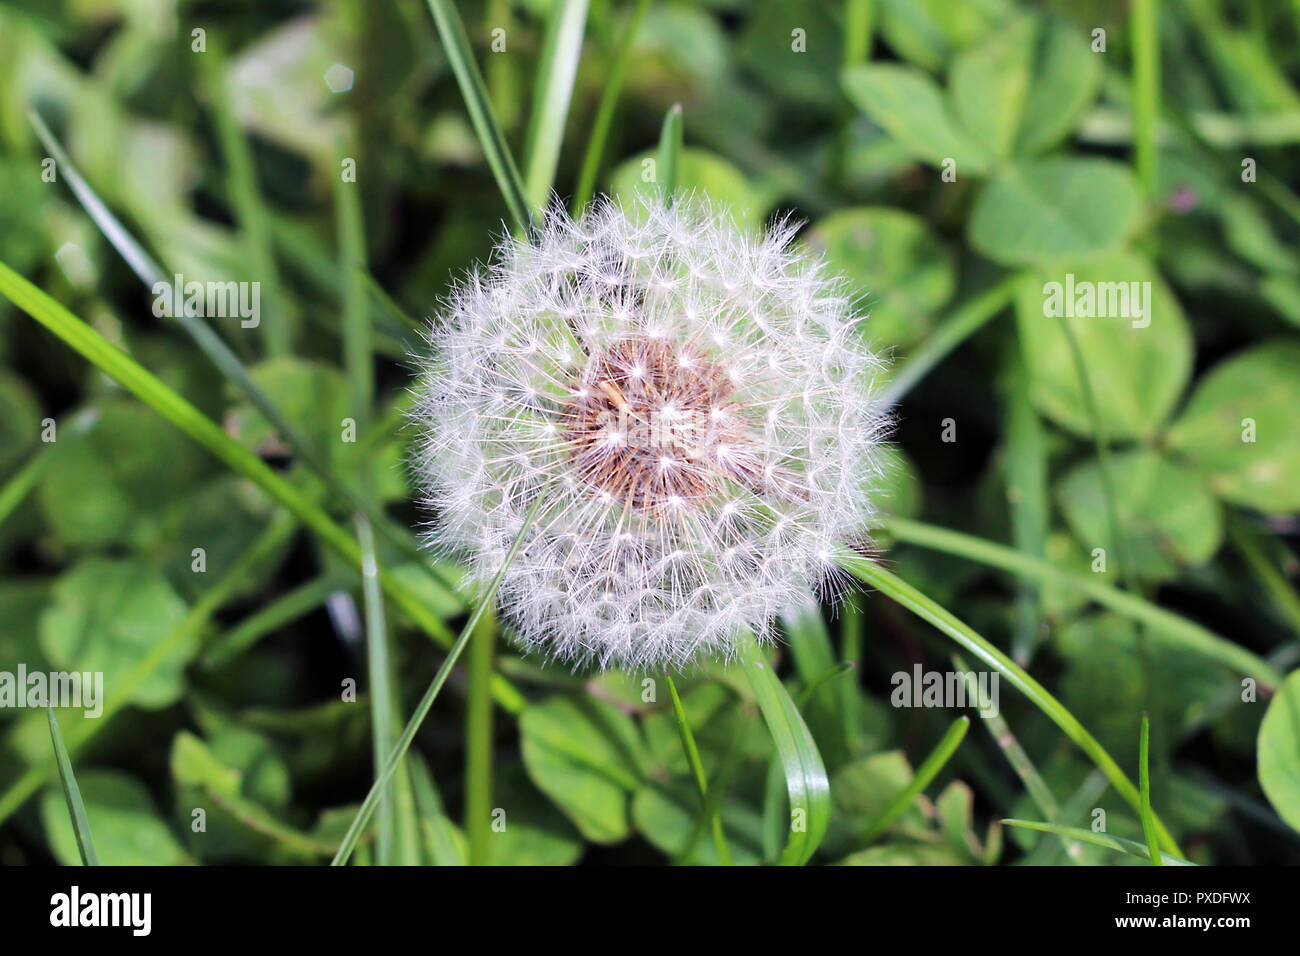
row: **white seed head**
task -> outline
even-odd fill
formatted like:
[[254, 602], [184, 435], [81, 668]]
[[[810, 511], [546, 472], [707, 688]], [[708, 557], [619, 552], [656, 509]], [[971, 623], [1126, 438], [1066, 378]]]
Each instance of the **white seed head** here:
[[770, 639], [776, 613], [836, 584], [836, 559], [865, 539], [888, 419], [872, 392], [884, 364], [862, 344], [851, 300], [818, 259], [790, 247], [795, 228], [785, 221], [754, 237], [697, 198], [647, 205], [628, 212], [603, 199], [578, 220], [552, 208], [532, 240], [505, 240], [486, 272], [472, 274], [453, 291], [434, 330], [414, 416], [419, 432], [415, 462], [426, 503], [434, 512], [428, 538], [439, 549], [468, 556], [471, 577], [480, 587], [494, 578], [539, 496], [541, 506], [501, 584], [499, 602], [523, 645], [562, 661], [644, 669], [681, 666], [702, 655], [730, 657], [741, 627]]

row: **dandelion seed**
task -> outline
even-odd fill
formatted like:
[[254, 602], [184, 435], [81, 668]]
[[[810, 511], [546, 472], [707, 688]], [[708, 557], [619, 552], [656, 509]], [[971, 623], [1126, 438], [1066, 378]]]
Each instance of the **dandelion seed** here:
[[[415, 466], [432, 516], [428, 538], [435, 547], [467, 557], [474, 582], [489, 581], [539, 495], [544, 504], [499, 589], [502, 611], [525, 647], [564, 662], [649, 669], [683, 665], [701, 656], [732, 657], [738, 627], [771, 639], [775, 614], [815, 593], [835, 589], [838, 557], [865, 539], [887, 420], [872, 392], [883, 363], [848, 332], [860, 321], [839, 281], [825, 274], [821, 260], [791, 248], [794, 229], [787, 221], [754, 238], [698, 199], [625, 211], [610, 201], [597, 202], [581, 220], [552, 209], [534, 239], [505, 241], [490, 269], [461, 284], [450, 297], [433, 332], [414, 418], [420, 433]], [[522, 397], [501, 409], [506, 394]]]

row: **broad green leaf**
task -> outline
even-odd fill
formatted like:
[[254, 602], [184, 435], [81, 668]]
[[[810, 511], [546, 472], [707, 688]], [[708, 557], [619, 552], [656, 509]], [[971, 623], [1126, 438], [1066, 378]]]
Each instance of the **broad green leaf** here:
[[915, 68], [893, 64], [874, 64], [849, 68], [843, 75], [844, 89], [850, 100], [887, 132], [914, 157], [935, 166], [942, 166], [946, 160], [955, 160], [957, 176], [985, 174], [991, 166], [993, 157], [987, 145], [969, 134], [954, 115], [941, 89], [933, 79]]
[[116, 399], [104, 403], [98, 425], [81, 435], [64, 428], [49, 450], [51, 459], [36, 491], [43, 518], [62, 542], [75, 547], [96, 547], [127, 542], [141, 548], [156, 546], [164, 535], [167, 508], [183, 500], [210, 466], [205, 456], [190, 444], [176, 442], [176, 433], [149, 410], [130, 400]]
[[[883, 813], [896, 795], [910, 784], [913, 778], [913, 769], [902, 750], [893, 750], [862, 758], [846, 765], [836, 772], [831, 787], [835, 812], [836, 832], [854, 831], [854, 837], [859, 838], [864, 827]], [[927, 837], [930, 832], [922, 807], [923, 801], [912, 801], [893, 825], [899, 832], [913, 838]]]
[[981, 191], [968, 222], [967, 236], [973, 248], [995, 261], [1009, 265], [1044, 263], [1059, 259], [1096, 255], [1119, 247], [1138, 226], [1142, 205], [1136, 182], [1128, 168], [1108, 159], [1075, 157], [1023, 160], [1000, 170]]
[[6, 370], [0, 370], [0, 476], [7, 477], [8, 472], [23, 459], [42, 428], [42, 418], [37, 404], [30, 390], [22, 379]]
[[1292, 673], [1274, 695], [1260, 725], [1258, 739], [1258, 775], [1261, 787], [1278, 814], [1295, 830], [1300, 831], [1300, 670]]
[[575, 863], [583, 851], [583, 843], [572, 823], [530, 783], [521, 764], [514, 762], [495, 775], [493, 786], [494, 802], [504, 813], [503, 828], [492, 832], [489, 861], [493, 865], [534, 866], [561, 866]]
[[[642, 787], [633, 798], [632, 813], [638, 832], [672, 859], [695, 865], [719, 865], [719, 856], [706, 827], [700, 827], [700, 798], [695, 786], [686, 778], [677, 778], [668, 784], [652, 784]], [[733, 799], [721, 803], [721, 817], [733, 865], [751, 865], [761, 862], [762, 853], [761, 844], [762, 814], [755, 808]]]
[[949, 87], [954, 114], [972, 137], [977, 138], [1001, 161], [1012, 154], [1025, 104], [1035, 79], [1033, 75], [1036, 22], [1032, 17], [1019, 17], [1001, 26], [978, 44], [959, 55], [953, 63], [949, 75]]
[[1016, 154], [1034, 154], [1046, 151], [1065, 138], [1096, 99], [1103, 75], [1103, 57], [1091, 51], [1083, 35], [1075, 25], [1050, 15], [1037, 36], [1033, 77], [1024, 105], [1016, 138]]
[[852, 854], [836, 863], [842, 866], [949, 866], [970, 865], [970, 856], [945, 843], [891, 843], [872, 847]]
[[629, 833], [628, 801], [631, 794], [640, 784], [644, 774], [644, 746], [632, 718], [606, 703], [595, 698], [555, 696], [527, 708], [519, 718], [523, 759], [532, 782], [556, 803], [588, 840], [604, 843], [617, 842]]
[[880, 0], [879, 7], [882, 34], [891, 48], [906, 60], [928, 69], [937, 69], [951, 60], [954, 53], [982, 37], [991, 26], [1013, 9], [1008, 0], [974, 0], [956, 4], [948, 0]]
[[[1153, 436], [1167, 419], [1190, 377], [1193, 354], [1192, 336], [1178, 301], [1149, 263], [1135, 254], [1125, 253], [1082, 262], [1065, 262], [1038, 270], [1033, 280], [1021, 283], [1015, 302], [1021, 343], [1029, 373], [1031, 399], [1040, 412], [1058, 424], [1082, 436], [1091, 437], [1092, 429], [1071, 343], [1060, 323], [1067, 322], [1076, 340], [1108, 442]], [[1063, 317], [1071, 298], [1076, 315]], [[1141, 303], [1142, 318], [1138, 318], [1136, 304]]]
[[[83, 672], [102, 672], [106, 694], [149, 656], [155, 647], [169, 637], [186, 612], [186, 605], [158, 569], [137, 560], [111, 560], [97, 557], [82, 560], [58, 578], [53, 587], [52, 601], [40, 617], [40, 644], [50, 661], [62, 669]], [[184, 687], [184, 668], [198, 646], [192, 639], [151, 670], [135, 689], [130, 700], [138, 706], [155, 709], [167, 706], [179, 697]]]
[[1169, 447], [1207, 480], [1211, 491], [1227, 501], [1271, 513], [1287, 514], [1300, 509], [1300, 431], [1295, 420], [1300, 404], [1300, 344], [1280, 340], [1253, 347], [1218, 364], [1200, 380], [1189, 402], [1167, 435]]
[[[159, 815], [147, 788], [136, 779], [118, 771], [102, 770], [86, 770], [79, 774], [78, 779], [88, 821], [95, 837], [95, 845], [100, 861], [107, 866], [150, 866], [176, 865], [188, 862], [185, 852], [169, 827]], [[51, 787], [43, 793], [40, 803], [41, 819], [52, 854], [62, 865], [78, 865], [81, 859], [61, 788]]]
[[1122, 577], [1120, 555], [1127, 555], [1133, 563], [1133, 572], [1142, 579], [1156, 582], [1177, 576], [1183, 565], [1202, 565], [1212, 557], [1221, 543], [1223, 529], [1220, 508], [1196, 475], [1151, 450], [1137, 450], [1116, 454], [1111, 460], [1117, 516], [1125, 541], [1121, 549], [1112, 540], [1100, 472], [1095, 459], [1082, 463], [1057, 481], [1055, 492], [1068, 523], [1087, 551], [1100, 547], [1107, 552], [1107, 572]]
[[[747, 10], [745, 28], [735, 44], [735, 57], [741, 65], [775, 97], [800, 107], [830, 111], [835, 105], [835, 87], [842, 56], [842, 28], [833, 5], [814, 0], [751, 0], [752, 9]], [[797, 28], [803, 35], [793, 34]]]
[[937, 312], [950, 300], [957, 282], [954, 253], [938, 240], [923, 219], [901, 210], [885, 207], [863, 207], [841, 210], [819, 221], [809, 234], [808, 245], [826, 255], [831, 269], [847, 278], [850, 290], [870, 316], [862, 328], [869, 341], [886, 347], [907, 348], [923, 338], [933, 326]]

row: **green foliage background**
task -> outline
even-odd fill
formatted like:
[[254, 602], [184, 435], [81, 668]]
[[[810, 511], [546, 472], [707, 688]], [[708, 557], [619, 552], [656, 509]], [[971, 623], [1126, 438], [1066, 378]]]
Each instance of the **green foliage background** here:
[[[1300, 3], [1206, 0], [1136, 5], [1002, 0], [591, 2], [555, 182], [561, 200], [573, 196], [603, 91], [627, 67], [596, 184], [624, 199], [641, 189], [669, 107], [682, 103], [685, 129], [677, 182], [731, 205], [752, 229], [786, 211], [810, 223], [799, 240], [825, 253], [872, 310], [865, 335], [896, 358], [897, 468], [878, 542], [888, 566], [990, 639], [1049, 688], [1136, 781], [1141, 713], [1151, 717], [1151, 801], [1188, 856], [1199, 863], [1300, 863], [1300, 677], [1280, 684], [1155, 633], [1060, 580], [1038, 585], [924, 543], [913, 519], [962, 531], [1145, 598], [1194, 621], [1285, 674], [1300, 659], [1300, 600], [1293, 583], [1300, 502], [1300, 198]], [[411, 596], [402, 604], [365, 595], [359, 565], [326, 548], [241, 471], [224, 465], [0, 297], [0, 668], [102, 670], [115, 709], [98, 720], [58, 713], [99, 859], [106, 863], [305, 863], [329, 860], [375, 774], [373, 749], [405, 721], [466, 612], [453, 563], [429, 577], [390, 531], [420, 524], [404, 466], [409, 358], [440, 294], [510, 226], [504, 203], [425, 2], [34, 1], [0, 3], [0, 260], [67, 306], [333, 516]], [[739, 670], [712, 666], [675, 678], [712, 798], [704, 811], [662, 675], [574, 674], [519, 656], [490, 621], [434, 706], [359, 862], [622, 863], [775, 861], [786, 837], [785, 790], [753, 688]], [[1002, 725], [980, 720], [916, 778], [957, 713], [890, 707], [891, 674], [956, 666], [944, 637], [880, 595], [856, 595], [837, 607], [792, 610], [774, 664], [811, 731], [831, 781], [830, 827], [813, 860], [854, 864], [1141, 863], [1139, 855], [998, 824], [1006, 816], [1090, 828], [1104, 809], [1108, 834], [1142, 843], [1141, 820], [1050, 721], [1003, 682]], [[47, 182], [34, 106], [92, 189], [169, 276], [262, 283], [261, 327], [213, 318], [213, 328], [307, 445], [298, 448], [172, 319], [153, 317], [152, 296], [70, 191], [66, 164]], [[0, 863], [81, 861], [45, 713], [0, 709]], [[458, 4], [506, 141], [521, 162], [532, 158], [534, 96], [549, 65], [546, 0]], [[1044, 283], [1150, 281], [1153, 322], [1045, 316]], [[392, 521], [369, 547], [370, 523], [304, 460], [311, 448], [327, 472]], [[331, 92], [336, 63], [355, 71], [350, 90]], [[1243, 676], [1259, 682], [1257, 700], [1243, 703]], [[342, 161], [355, 160], [356, 184], [341, 183]]]

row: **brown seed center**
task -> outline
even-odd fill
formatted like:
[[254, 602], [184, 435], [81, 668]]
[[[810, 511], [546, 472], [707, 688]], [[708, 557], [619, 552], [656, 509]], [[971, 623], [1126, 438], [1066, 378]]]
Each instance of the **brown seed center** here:
[[566, 440], [581, 481], [609, 495], [611, 503], [621, 502], [627, 507], [651, 511], [703, 502], [727, 481], [743, 481], [757, 466], [732, 382], [719, 364], [695, 349], [647, 337], [627, 337], [592, 355], [583, 371], [575, 377], [566, 414]]

